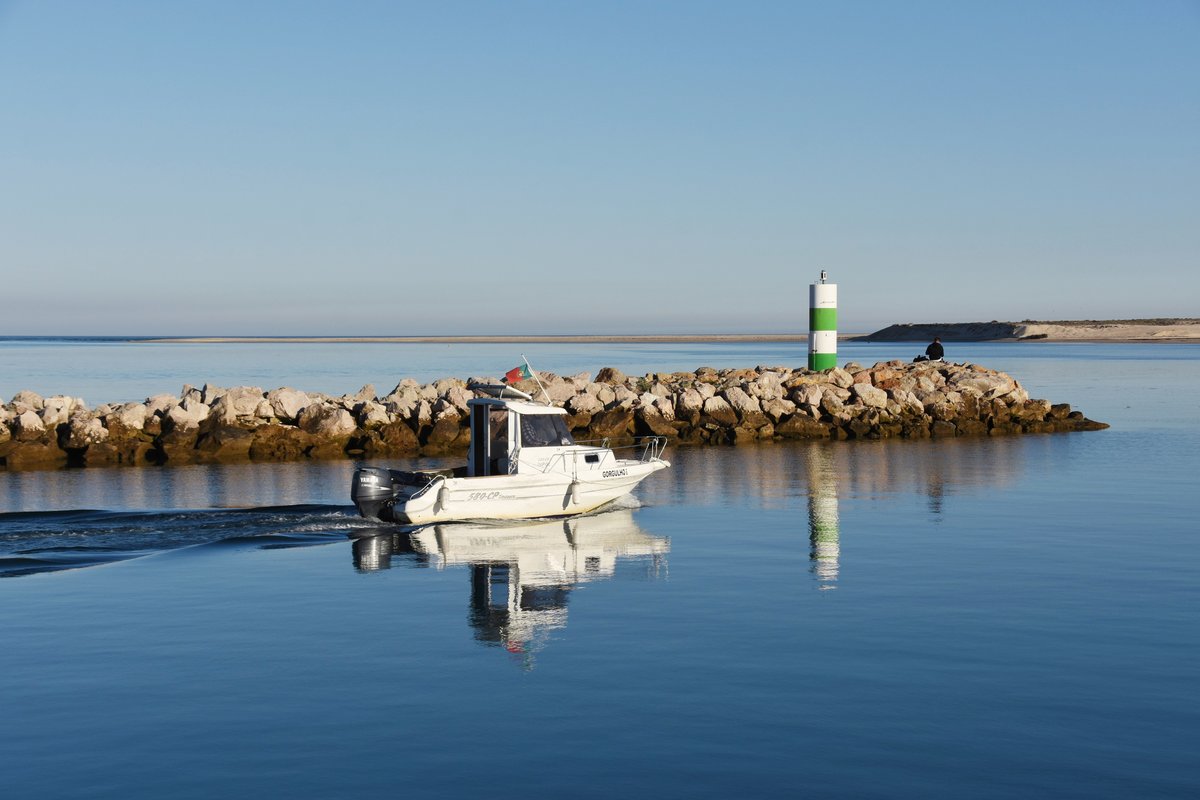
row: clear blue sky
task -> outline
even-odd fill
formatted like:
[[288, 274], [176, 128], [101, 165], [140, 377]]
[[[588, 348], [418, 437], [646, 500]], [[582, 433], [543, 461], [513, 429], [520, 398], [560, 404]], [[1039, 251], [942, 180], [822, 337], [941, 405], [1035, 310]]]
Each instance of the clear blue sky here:
[[0, 334], [444, 334], [660, 332], [803, 332], [807, 327], [807, 285], [825, 268], [838, 284], [842, 331], [863, 331], [898, 322], [1200, 315], [1200, 3], [1187, 0], [1051, 2], [333, 2], [0, 2]]

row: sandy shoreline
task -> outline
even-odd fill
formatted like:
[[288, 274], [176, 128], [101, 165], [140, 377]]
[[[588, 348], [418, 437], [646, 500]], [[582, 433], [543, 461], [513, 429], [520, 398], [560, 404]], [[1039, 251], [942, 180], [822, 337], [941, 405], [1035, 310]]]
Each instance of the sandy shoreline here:
[[[1028, 322], [1024, 323], [962, 323], [897, 325], [872, 333], [841, 333], [837, 338], [842, 341], [926, 341], [937, 335], [946, 341], [1026, 341], [1092, 343], [1200, 343], [1200, 323], [1148, 324], [1098, 322], [1073, 324]], [[349, 343], [425, 344], [493, 344], [508, 343], [569, 344], [772, 343], [807, 343], [808, 333], [769, 334], [630, 334], [626, 335], [392, 336], [336, 336], [254, 337], [250, 336], [168, 337], [135, 340], [148, 343], [213, 344], [263, 343], [278, 344]]]
[[[335, 337], [322, 336], [272, 337], [173, 337], [139, 340], [145, 342], [164, 343], [447, 343], [632, 343], [779, 342], [807, 342], [807, 333], [785, 334], [707, 334], [685, 335], [569, 335], [559, 336], [537, 335], [487, 336], [357, 336]], [[848, 334], [845, 338], [851, 338], [862, 334]]]

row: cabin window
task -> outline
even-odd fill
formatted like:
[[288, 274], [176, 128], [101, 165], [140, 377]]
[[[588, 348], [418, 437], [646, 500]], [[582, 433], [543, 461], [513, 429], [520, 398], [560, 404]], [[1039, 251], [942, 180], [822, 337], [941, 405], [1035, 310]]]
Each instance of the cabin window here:
[[500, 457], [508, 454], [508, 411], [501, 409], [489, 411], [490, 439], [490, 449], [493, 457]]
[[520, 416], [521, 440], [522, 447], [535, 447], [573, 445], [574, 441], [562, 415], [540, 414], [532, 414]]

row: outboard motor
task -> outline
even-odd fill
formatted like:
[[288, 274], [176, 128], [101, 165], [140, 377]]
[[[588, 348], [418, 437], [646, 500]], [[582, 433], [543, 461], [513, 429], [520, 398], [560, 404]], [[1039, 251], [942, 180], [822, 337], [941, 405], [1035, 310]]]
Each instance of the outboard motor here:
[[390, 471], [383, 468], [370, 468], [364, 467], [356, 470], [353, 476], [351, 497], [361, 516], [373, 519], [384, 519], [380, 511], [395, 498], [395, 491]]

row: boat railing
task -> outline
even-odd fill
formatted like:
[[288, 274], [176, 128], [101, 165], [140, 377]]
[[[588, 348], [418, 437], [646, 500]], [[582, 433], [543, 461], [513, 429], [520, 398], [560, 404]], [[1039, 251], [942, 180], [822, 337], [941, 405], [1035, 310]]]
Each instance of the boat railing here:
[[[582, 456], [589, 455], [588, 449], [607, 451], [599, 463], [603, 465], [605, 459], [625, 460], [617, 454], [622, 451], [630, 451], [637, 456], [636, 460], [647, 462], [658, 460], [666, 448], [667, 441], [665, 437], [645, 437], [636, 443], [612, 446], [609, 439], [575, 441], [574, 444], [583, 448], [557, 452], [544, 463], [534, 468], [541, 473], [560, 472], [575, 475]], [[523, 464], [524, 469], [529, 469], [532, 465], [520, 459], [521, 447], [513, 450], [509, 465], [509, 474], [515, 474], [518, 470], [518, 465]]]
[[633, 443], [613, 446], [608, 437], [597, 440], [586, 440], [576, 441], [577, 445], [597, 447], [610, 450], [615, 454], [620, 451], [626, 451], [639, 453], [638, 460], [645, 462], [659, 459], [667, 446], [667, 438], [659, 436], [640, 437], [639, 441]]

